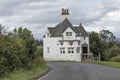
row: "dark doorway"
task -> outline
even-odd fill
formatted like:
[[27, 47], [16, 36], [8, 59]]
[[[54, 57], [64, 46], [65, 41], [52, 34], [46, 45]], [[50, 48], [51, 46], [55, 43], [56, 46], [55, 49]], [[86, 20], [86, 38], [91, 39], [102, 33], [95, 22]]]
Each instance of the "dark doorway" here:
[[88, 48], [86, 47], [82, 47], [82, 52], [83, 54], [88, 53]]

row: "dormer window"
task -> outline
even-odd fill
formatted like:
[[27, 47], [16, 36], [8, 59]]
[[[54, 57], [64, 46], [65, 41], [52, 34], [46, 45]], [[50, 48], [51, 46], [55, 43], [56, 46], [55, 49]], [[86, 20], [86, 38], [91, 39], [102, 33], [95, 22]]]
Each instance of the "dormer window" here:
[[72, 32], [66, 32], [66, 36], [72, 36]]

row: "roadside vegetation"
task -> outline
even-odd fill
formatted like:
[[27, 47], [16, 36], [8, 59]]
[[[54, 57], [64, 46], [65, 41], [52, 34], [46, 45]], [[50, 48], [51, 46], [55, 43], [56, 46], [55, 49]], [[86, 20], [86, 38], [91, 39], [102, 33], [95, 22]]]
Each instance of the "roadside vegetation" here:
[[89, 63], [98, 64], [112, 67], [117, 68], [119, 68], [120, 70], [120, 42], [118, 41], [117, 40], [115, 35], [114, 37], [114, 34], [108, 30], [101, 30], [99, 33], [95, 32], [91, 32], [89, 33], [90, 43], [90, 52], [94, 54], [93, 55], [94, 57], [98, 57], [99, 53], [101, 54], [101, 61], [97, 61], [91, 60], [84, 61], [84, 62]]
[[38, 48], [37, 49], [37, 45], [35, 39], [34, 39], [32, 34], [31, 31], [26, 28], [23, 28], [21, 27], [17, 29], [16, 28], [11, 32], [6, 32], [4, 28], [0, 24], [0, 80], [29, 80], [40, 75], [42, 73], [48, 70], [47, 66], [45, 62], [42, 57], [42, 49]]
[[104, 61], [85, 61], [85, 63], [87, 63], [97, 64], [101, 65], [108, 66], [120, 69], [120, 62], [116, 62]]
[[104, 61], [115, 61], [120, 62], [120, 42], [118, 41], [117, 40], [115, 35], [114, 37], [114, 34], [108, 30], [101, 30], [99, 33], [95, 32], [91, 32], [89, 33], [90, 43], [90, 52], [94, 54], [92, 55], [95, 56], [95, 57], [99, 55], [100, 52], [101, 55], [101, 60]]

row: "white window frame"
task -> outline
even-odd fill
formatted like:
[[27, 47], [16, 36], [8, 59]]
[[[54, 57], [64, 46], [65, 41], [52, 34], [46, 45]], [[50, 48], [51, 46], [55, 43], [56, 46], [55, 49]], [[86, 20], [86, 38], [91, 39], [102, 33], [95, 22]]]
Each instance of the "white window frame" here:
[[80, 53], [80, 47], [76, 47], [76, 53]]
[[68, 51], [69, 55], [70, 53], [74, 53], [74, 47], [68, 47]]
[[65, 54], [65, 48], [63, 47], [60, 48], [60, 53], [63, 54]]
[[50, 50], [48, 46], [47, 49], [47, 53], [50, 53]]
[[66, 36], [72, 36], [72, 32], [66, 32]]

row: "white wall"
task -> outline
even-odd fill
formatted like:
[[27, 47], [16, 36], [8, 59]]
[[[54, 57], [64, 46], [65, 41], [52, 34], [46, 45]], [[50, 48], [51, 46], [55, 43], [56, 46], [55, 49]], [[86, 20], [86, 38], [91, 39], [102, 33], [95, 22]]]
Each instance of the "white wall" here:
[[[76, 48], [82, 46], [77, 44], [79, 43], [77, 41], [73, 42], [73, 45], [70, 45], [68, 41], [66, 42], [64, 42], [63, 45], [62, 45], [59, 44], [58, 48], [59, 46], [59, 52], [58, 50], [59, 56], [58, 54], [59, 60], [66, 60], [77, 61], [81, 61], [81, 51], [80, 49], [80, 53], [76, 53]], [[68, 47], [74, 47], [74, 53], [68, 53]], [[65, 48], [65, 54], [61, 54], [60, 52], [60, 48], [63, 47]]]
[[[44, 38], [43, 41], [44, 41], [43, 48], [44, 46], [43, 53], [44, 53], [43, 56], [46, 60], [57, 60], [57, 51], [58, 53], [57, 47], [58, 49], [57, 43], [59, 39], [60, 38]], [[47, 53], [47, 47], [49, 47], [49, 53]]]
[[69, 20], [70, 20], [70, 16], [68, 15], [62, 15], [61, 18], [61, 22], [62, 22], [67, 18]]
[[[43, 43], [43, 54], [44, 52], [43, 56], [45, 60], [66, 60], [77, 61], [81, 61], [82, 46], [82, 44], [87, 43], [88, 45], [88, 52], [89, 50], [89, 37], [86, 37], [84, 40], [84, 37], [76, 37], [76, 35], [74, 31], [70, 28], [66, 29], [66, 30], [63, 34], [63, 38], [61, 37], [51, 37], [47, 36], [49, 37], [46, 36], [45, 38], [43, 38], [44, 43], [43, 41], [44, 45]], [[68, 53], [68, 47], [74, 47], [74, 53]], [[60, 52], [60, 48], [63, 47], [65, 48], [65, 54], [61, 54]], [[70, 45], [68, 41], [65, 40], [76, 40], [76, 41], [73, 42], [73, 45]], [[76, 53], [76, 48], [79, 47], [81, 48], [80, 53]], [[66, 32], [72, 32], [72, 36], [66, 36]], [[60, 40], [63, 40], [64, 41], [63, 45], [60, 44]], [[51, 52], [47, 53], [47, 47], [49, 47], [49, 51]], [[80, 40], [80, 45], [78, 45], [78, 41], [77, 40]], [[47, 30], [46, 34], [49, 33]]]
[[[68, 27], [63, 34], [63, 39], [66, 40], [75, 40], [75, 36], [76, 36], [75, 32], [69, 27]], [[66, 36], [66, 32], [72, 32], [72, 36]]]

